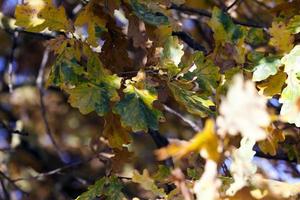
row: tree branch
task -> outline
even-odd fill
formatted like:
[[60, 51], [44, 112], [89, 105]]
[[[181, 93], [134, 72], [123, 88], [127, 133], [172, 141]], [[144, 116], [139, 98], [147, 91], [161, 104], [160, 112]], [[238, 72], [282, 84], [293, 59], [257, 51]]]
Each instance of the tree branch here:
[[[198, 9], [192, 8], [182, 5], [179, 6], [175, 4], [170, 4], [172, 5], [168, 8], [171, 9], [172, 9], [186, 13], [190, 13], [194, 14], [211, 18], [212, 16], [212, 15], [209, 11], [202, 9]], [[236, 19], [232, 18], [232, 21], [236, 24], [244, 26], [252, 27], [257, 28], [266, 28], [269, 27], [263, 24], [259, 24], [254, 22], [246, 22], [240, 21]]]
[[186, 43], [188, 46], [195, 50], [202, 51], [206, 54], [207, 54], [207, 51], [204, 46], [203, 46], [197, 42], [187, 33], [182, 31], [178, 31], [178, 32], [173, 31], [172, 34], [174, 36], [176, 36]]

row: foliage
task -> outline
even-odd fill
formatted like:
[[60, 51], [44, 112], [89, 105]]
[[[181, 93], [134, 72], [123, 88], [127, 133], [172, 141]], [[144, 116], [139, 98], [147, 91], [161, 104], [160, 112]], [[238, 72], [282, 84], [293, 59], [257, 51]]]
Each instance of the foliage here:
[[[0, 199], [13, 199], [17, 190], [23, 199], [28, 192], [30, 199], [63, 199], [92, 200], [97, 198], [118, 200], [129, 199], [183, 199], [187, 200], [248, 199], [298, 199], [300, 192], [299, 183], [292, 183], [278, 171], [282, 165], [291, 172], [288, 177], [299, 178], [300, 144], [299, 136], [300, 120], [300, 46], [299, 42], [300, 24], [299, 1], [267, 0], [224, 1], [168, 0], [92, 0], [84, 1], [27, 0], [14, 6], [10, 13], [4, 9], [0, 14], [0, 141], [0, 184]], [[9, 1], [0, 2], [3, 7], [13, 4]]]

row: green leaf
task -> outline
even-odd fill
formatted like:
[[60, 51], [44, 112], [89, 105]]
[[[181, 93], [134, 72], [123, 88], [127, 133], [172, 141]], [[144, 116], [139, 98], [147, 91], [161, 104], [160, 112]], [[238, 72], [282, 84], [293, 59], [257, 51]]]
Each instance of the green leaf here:
[[134, 12], [140, 19], [149, 24], [157, 26], [163, 25], [167, 25], [169, 24], [168, 17], [159, 12], [155, 12], [149, 9], [143, 4], [140, 3], [136, 0], [130, 0], [130, 3]]
[[117, 177], [113, 176], [109, 177], [104, 177], [97, 181], [96, 181], [94, 185], [89, 186], [87, 191], [83, 193], [75, 199], [78, 200], [94, 200], [98, 197], [102, 196], [103, 194], [106, 198], [104, 199], [111, 200], [122, 200], [122, 199], [124, 196], [121, 190], [122, 190], [123, 186], [120, 182]]
[[67, 89], [67, 92], [70, 94], [69, 99], [69, 103], [74, 107], [78, 108], [82, 114], [87, 114], [95, 110], [98, 115], [103, 116], [109, 111], [109, 104], [110, 100], [109, 91], [108, 87], [103, 84], [98, 86], [96, 85], [82, 84], [72, 89]]
[[143, 131], [147, 132], [149, 128], [156, 130], [158, 130], [158, 121], [162, 118], [162, 114], [158, 109], [153, 108], [152, 103], [157, 99], [157, 95], [149, 90], [145, 89], [138, 89], [129, 83], [124, 90], [125, 96], [121, 101], [117, 103], [113, 109], [114, 113], [119, 114], [121, 118], [122, 125], [126, 127], [131, 127], [134, 132]]
[[294, 34], [298, 34], [300, 31], [300, 15], [295, 15], [289, 22], [287, 26], [288, 30], [289, 30]]
[[280, 59], [276, 56], [268, 56], [270, 57], [265, 57], [259, 60], [257, 66], [256, 64], [255, 69], [253, 75], [252, 80], [257, 82], [260, 81], [264, 80], [269, 77], [269, 76], [274, 75], [277, 73], [279, 67], [282, 65]]
[[205, 97], [201, 96], [194, 92], [186, 89], [175, 83], [169, 81], [168, 85], [176, 101], [184, 106], [187, 110], [189, 112], [193, 114], [199, 115], [200, 117], [213, 116], [215, 113], [209, 108], [214, 106], [214, 103], [210, 100]]
[[88, 187], [88, 190], [80, 195], [80, 196], [77, 197], [76, 200], [93, 200], [97, 197], [101, 195], [103, 193], [103, 189], [106, 181], [106, 177], [104, 177], [95, 182], [95, 184]]
[[192, 69], [185, 74], [183, 78], [189, 80], [194, 80], [198, 83], [198, 87], [201, 89], [201, 93], [204, 94], [211, 95], [213, 91], [217, 88], [219, 79], [220, 79], [219, 67], [218, 67], [214, 64], [212, 60], [208, 59], [205, 58], [202, 52], [197, 52], [193, 55], [194, 59], [194, 63], [196, 67], [193, 71], [191, 71]]
[[299, 110], [300, 90], [300, 82], [299, 77], [300, 69], [299, 65], [300, 61], [300, 45], [297, 45], [292, 49], [290, 53], [284, 56], [281, 60], [281, 61], [285, 66], [284, 71], [287, 73], [288, 77], [286, 80], [287, 85], [282, 92], [279, 102], [283, 104], [280, 113], [284, 120], [285, 120], [290, 123], [295, 123], [297, 127], [300, 127], [300, 114]]
[[212, 17], [208, 23], [209, 25], [212, 29], [214, 33], [214, 37], [217, 43], [218, 42], [231, 42], [235, 44], [236, 44], [240, 41], [239, 40], [244, 38], [246, 33], [246, 30], [242, 27], [238, 25], [234, 24], [230, 16], [218, 8], [214, 6], [212, 13]]
[[251, 28], [248, 32], [248, 33], [245, 39], [246, 42], [251, 45], [256, 46], [262, 45], [267, 43], [268, 40], [267, 39], [266, 35], [263, 30], [264, 29], [258, 28]]

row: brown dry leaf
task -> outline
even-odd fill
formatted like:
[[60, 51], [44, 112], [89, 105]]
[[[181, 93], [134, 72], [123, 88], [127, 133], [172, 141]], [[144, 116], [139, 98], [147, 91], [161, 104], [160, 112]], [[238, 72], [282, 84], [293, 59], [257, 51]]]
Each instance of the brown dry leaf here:
[[127, 129], [122, 127], [118, 116], [113, 114], [109, 114], [106, 119], [106, 120], [103, 132], [103, 136], [107, 138], [109, 143], [110, 147], [115, 148], [122, 149], [123, 145], [130, 143], [131, 139], [129, 135], [130, 131], [129, 133], [130, 130]]

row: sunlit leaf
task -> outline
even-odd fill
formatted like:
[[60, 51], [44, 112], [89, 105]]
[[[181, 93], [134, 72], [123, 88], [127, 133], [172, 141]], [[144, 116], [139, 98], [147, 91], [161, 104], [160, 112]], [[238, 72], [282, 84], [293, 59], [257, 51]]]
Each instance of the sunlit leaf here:
[[232, 158], [233, 160], [230, 167], [230, 171], [234, 181], [230, 186], [226, 192], [227, 195], [232, 196], [239, 190], [245, 186], [249, 184], [252, 177], [256, 172], [257, 168], [252, 162], [252, 160], [256, 152], [252, 150], [254, 145], [255, 145], [255, 140], [245, 137], [243, 137], [240, 143], [240, 147], [232, 152]]
[[223, 97], [221, 105], [219, 110], [220, 114], [217, 119], [218, 131], [219, 134], [224, 137], [227, 134], [232, 135], [236, 135], [240, 132], [243, 137], [251, 138], [255, 141], [262, 140], [266, 138], [266, 134], [264, 128], [268, 126], [270, 122], [270, 118], [266, 110], [266, 99], [258, 95], [258, 93], [253, 82], [249, 81], [244, 82], [242, 75], [236, 75], [230, 88], [225, 99]]
[[187, 142], [183, 142], [178, 144], [174, 143], [169, 144], [168, 146], [160, 149], [156, 151], [156, 154], [160, 160], [166, 159], [166, 158], [170, 157], [174, 157], [178, 159], [192, 152], [200, 152], [203, 157], [207, 159], [210, 159], [216, 161], [219, 159], [218, 146], [218, 139], [215, 133], [214, 128], [214, 122], [210, 119], [206, 121], [206, 123], [204, 129], [196, 134], [191, 140]]
[[26, 30], [34, 32], [39, 32], [44, 30], [47, 28], [52, 31], [67, 31], [71, 30], [71, 26], [69, 20], [67, 19], [65, 9], [61, 5], [58, 9], [53, 5], [51, 0], [45, 0], [47, 1], [39, 0], [27, 0], [25, 4], [17, 5], [15, 13], [16, 19], [16, 25], [26, 28]]
[[97, 6], [97, 2], [93, 0], [91, 0], [80, 12], [75, 21], [74, 25], [77, 26], [82, 26], [86, 25], [87, 27], [88, 36], [87, 40], [91, 45], [96, 46], [98, 45], [97, 41], [96, 32], [97, 28], [106, 29], [105, 27], [106, 23], [106, 19], [105, 19], [99, 15], [99, 11], [101, 8], [98, 4]]
[[282, 52], [288, 52], [293, 48], [293, 44], [294, 38], [290, 31], [287, 29], [286, 25], [282, 22], [274, 22], [273, 21], [272, 26], [269, 30], [271, 36], [270, 43], [273, 46], [279, 51]]
[[268, 56], [270, 57], [265, 57], [258, 61], [258, 64], [255, 68], [252, 79], [254, 81], [260, 81], [264, 80], [269, 77], [269, 76], [274, 75], [277, 73], [279, 67], [282, 65], [280, 60], [278, 57], [272, 56]]
[[153, 92], [146, 89], [139, 89], [130, 84], [124, 89], [125, 96], [115, 105], [114, 110], [115, 113], [120, 115], [121, 121], [123, 126], [127, 127], [131, 127], [133, 131], [148, 131], [148, 127], [155, 130], [158, 130], [158, 125], [159, 121], [162, 117], [162, 113], [158, 110], [154, 108], [152, 104], [157, 99], [157, 95]]
[[297, 34], [300, 32], [300, 15], [295, 15], [289, 22], [287, 26], [287, 28], [292, 32], [290, 33]]
[[199, 95], [195, 92], [186, 89], [178, 84], [170, 82], [168, 85], [176, 101], [184, 106], [187, 110], [189, 112], [193, 114], [198, 115], [202, 117], [209, 116], [214, 116], [214, 112], [209, 108], [214, 106], [214, 103], [206, 97], [204, 96]]
[[287, 74], [288, 76], [286, 80], [287, 85], [282, 92], [279, 102], [283, 104], [280, 113], [284, 120], [285, 120], [290, 123], [294, 123], [297, 125], [296, 126], [300, 127], [300, 114], [299, 110], [300, 88], [300, 82], [299, 78], [300, 68], [299, 62], [300, 64], [300, 46], [298, 45], [293, 48], [293, 49], [290, 53], [284, 56], [281, 60], [282, 62], [285, 66], [284, 70]]

